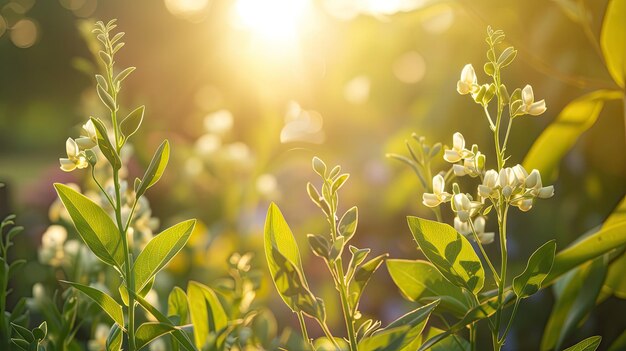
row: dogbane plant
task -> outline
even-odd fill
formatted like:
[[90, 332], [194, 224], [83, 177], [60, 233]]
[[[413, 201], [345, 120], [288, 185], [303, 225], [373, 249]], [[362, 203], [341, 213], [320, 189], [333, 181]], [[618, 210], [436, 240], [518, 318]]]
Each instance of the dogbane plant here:
[[[418, 175], [426, 191], [423, 195], [423, 204], [434, 211], [438, 221], [432, 221], [416, 217], [408, 217], [408, 224], [417, 243], [429, 262], [421, 261], [389, 260], [388, 267], [393, 279], [406, 296], [414, 300], [440, 298], [442, 307], [458, 317], [467, 317], [466, 311], [479, 307], [478, 312], [486, 315], [492, 338], [493, 349], [500, 351], [522, 300], [537, 292], [551, 269], [555, 255], [556, 245], [554, 241], [549, 241], [532, 254], [524, 272], [513, 278], [514, 308], [506, 321], [502, 310], [512, 297], [506, 288], [508, 272], [507, 220], [512, 207], [524, 212], [531, 209], [536, 200], [553, 197], [554, 187], [543, 185], [540, 173], [536, 169], [529, 172], [521, 165], [507, 166], [507, 146], [514, 121], [524, 116], [539, 116], [546, 111], [545, 100], [536, 101], [532, 87], [516, 88], [510, 95], [502, 80], [502, 70], [513, 62], [517, 52], [513, 47], [498, 50], [504, 39], [504, 32], [488, 28], [487, 38], [488, 50], [484, 71], [490, 78], [490, 82], [480, 84], [473, 66], [469, 63], [463, 68], [457, 86], [457, 92], [462, 95], [468, 95], [483, 109], [486, 121], [493, 134], [496, 168], [487, 168], [487, 156], [475, 144], [468, 148], [462, 133], [453, 133], [452, 147], [444, 149], [443, 158], [452, 167], [431, 177], [431, 160], [441, 154], [439, 143], [432, 147], [426, 144], [424, 139], [415, 137], [418, 142], [416, 150], [407, 142], [411, 158], [395, 155], [390, 155], [411, 165]], [[489, 311], [481, 307], [485, 283], [485, 268], [469, 240], [473, 240], [497, 287], [496, 298]], [[496, 267], [483, 247], [497, 240], [500, 247], [500, 268]], [[453, 226], [443, 223], [440, 206], [449, 203], [454, 217]], [[461, 186], [455, 180], [462, 177], [474, 178], [476, 184], [471, 192], [462, 191]], [[469, 323], [471, 349], [476, 350], [476, 323]], [[490, 213], [495, 214], [497, 233], [486, 231]], [[418, 289], [404, 278], [412, 274], [424, 284]], [[434, 338], [424, 344], [421, 349], [432, 346], [438, 339]]]
[[[107, 23], [97, 22], [93, 31], [102, 48], [99, 57], [103, 71], [95, 76], [97, 84], [96, 88], [98, 96], [109, 112], [109, 119], [92, 117], [84, 124], [81, 136], [75, 139], [69, 138], [66, 142], [67, 157], [60, 159], [61, 169], [67, 172], [89, 168], [93, 179], [114, 211], [114, 219], [98, 204], [71, 187], [58, 183], [54, 185], [78, 232], [84, 242], [99, 259], [117, 271], [122, 281], [119, 288], [122, 304], [102, 290], [74, 282], [65, 282], [96, 302], [114, 322], [107, 340], [107, 350], [119, 350], [126, 339], [127, 350], [138, 350], [161, 335], [170, 334], [186, 349], [195, 349], [188, 335], [144, 299], [151, 288], [156, 275], [185, 245], [195, 226], [195, 220], [185, 221], [166, 229], [148, 242], [138, 255], [129, 244], [129, 226], [134, 216], [140, 199], [161, 177], [167, 165], [170, 151], [169, 144], [166, 139], [156, 151], [142, 178], [135, 179], [132, 191], [132, 204], [129, 211], [125, 211], [122, 202], [124, 182], [119, 173], [123, 166], [121, 155], [122, 149], [142, 124], [145, 107], [141, 106], [133, 110], [124, 117], [118, 99], [124, 81], [136, 68], [130, 67], [120, 70], [115, 65], [115, 56], [124, 45], [121, 40], [124, 32], [114, 33], [116, 20]], [[109, 167], [112, 177], [112, 192], [107, 191], [94, 172], [96, 165], [104, 162]], [[136, 311], [137, 303], [156, 318], [157, 322], [147, 322], [137, 326]]]
[[[388, 256], [383, 254], [366, 261], [371, 249], [367, 248], [360, 249], [347, 243], [355, 236], [358, 223], [358, 207], [352, 207], [343, 213], [339, 210], [339, 191], [349, 178], [349, 173], [342, 173], [339, 165], [329, 169], [321, 159], [314, 157], [312, 163], [313, 169], [322, 180], [321, 190], [309, 182], [307, 186], [307, 192], [312, 202], [321, 209], [329, 225], [328, 231], [325, 235], [308, 233], [307, 237], [310, 248], [315, 255], [322, 259], [330, 274], [340, 298], [347, 336], [343, 338], [336, 337], [326, 324], [327, 314], [324, 301], [313, 294], [306, 279], [296, 241], [278, 206], [273, 203], [269, 207], [265, 224], [264, 236], [265, 252], [271, 276], [282, 299], [293, 312], [297, 314], [307, 349], [364, 351], [377, 350], [407, 350], [414, 349], [430, 315], [438, 304], [437, 300], [410, 312], [383, 328], [380, 321], [369, 319], [363, 321], [359, 308], [359, 302], [365, 287], [373, 274]], [[314, 319], [319, 325], [326, 336], [313, 341], [309, 336], [304, 316]], [[346, 266], [344, 258], [349, 250], [350, 258]]]

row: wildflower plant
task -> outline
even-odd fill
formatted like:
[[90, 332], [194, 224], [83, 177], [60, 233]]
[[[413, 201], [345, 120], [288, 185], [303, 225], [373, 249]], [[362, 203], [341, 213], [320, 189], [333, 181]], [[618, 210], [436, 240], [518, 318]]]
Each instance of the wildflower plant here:
[[[313, 170], [322, 180], [321, 190], [311, 183], [307, 183], [307, 192], [312, 202], [321, 209], [329, 225], [329, 231], [325, 235], [308, 233], [307, 238], [311, 251], [323, 261], [329, 272], [340, 298], [347, 336], [344, 338], [336, 337], [326, 324], [326, 310], [324, 301], [314, 295], [307, 282], [296, 241], [278, 206], [272, 203], [268, 210], [264, 232], [265, 252], [272, 279], [282, 299], [293, 312], [297, 314], [305, 344], [303, 348], [316, 350], [325, 349], [360, 351], [380, 350], [382, 346], [386, 350], [396, 350], [409, 349], [419, 341], [420, 336], [431, 313], [440, 302], [437, 300], [408, 313], [385, 327], [381, 327], [381, 322], [373, 319], [364, 320], [358, 306], [364, 289], [374, 273], [389, 255], [385, 254], [366, 260], [372, 249], [366, 248], [360, 249], [347, 243], [355, 236], [358, 223], [358, 208], [355, 206], [342, 213], [339, 209], [339, 191], [345, 184], [349, 177], [349, 173], [342, 173], [339, 164], [330, 170], [321, 159], [314, 157], [312, 163]], [[313, 340], [309, 336], [304, 316], [314, 319], [319, 325], [326, 336]], [[346, 266], [344, 259], [348, 252], [350, 258]]]
[[[481, 84], [472, 65], [468, 64], [463, 68], [457, 86], [457, 92], [462, 95], [468, 95], [482, 108], [488, 126], [493, 133], [495, 168], [490, 168], [487, 157], [477, 145], [467, 146], [464, 136], [457, 132], [452, 136], [452, 146], [444, 150], [442, 159], [450, 165], [449, 169], [432, 176], [431, 160], [441, 153], [439, 143], [432, 147], [425, 143], [425, 138], [413, 137], [418, 143], [417, 148], [407, 141], [410, 158], [399, 155], [389, 155], [410, 165], [416, 172], [425, 190], [422, 203], [433, 210], [437, 221], [408, 216], [408, 223], [414, 238], [428, 261], [389, 260], [387, 264], [392, 278], [406, 296], [413, 300], [426, 301], [441, 299], [440, 307], [456, 316], [460, 321], [445, 331], [426, 340], [418, 349], [424, 350], [444, 340], [465, 327], [469, 327], [470, 347], [475, 351], [477, 321], [486, 319], [491, 333], [493, 350], [501, 350], [522, 300], [537, 292], [550, 274], [555, 258], [556, 245], [553, 239], [540, 247], [530, 256], [525, 270], [512, 280], [512, 286], [506, 286], [511, 280], [508, 270], [507, 221], [512, 207], [524, 212], [530, 211], [536, 201], [554, 196], [554, 186], [544, 186], [540, 172], [535, 169], [529, 172], [520, 164], [510, 167], [507, 163], [511, 156], [506, 152], [514, 121], [525, 116], [539, 116], [546, 111], [545, 101], [536, 99], [530, 85], [510, 91], [503, 82], [502, 71], [513, 62], [517, 52], [512, 46], [500, 51], [505, 36], [502, 31], [488, 28], [486, 41], [488, 46], [487, 60], [482, 69], [489, 77], [489, 82]], [[499, 270], [483, 247], [494, 242], [499, 243], [500, 265]], [[444, 223], [441, 208], [448, 203], [454, 217], [453, 226]], [[474, 178], [476, 186], [470, 191], [464, 190], [456, 180], [462, 177]], [[496, 285], [496, 291], [485, 291], [486, 269]], [[495, 217], [497, 232], [487, 232], [490, 217]], [[506, 319], [503, 310], [510, 303], [514, 305], [511, 313]], [[475, 243], [476, 251], [470, 241]]]
[[[171, 334], [183, 348], [191, 350], [195, 347], [187, 334], [180, 329], [148, 302], [146, 297], [152, 286], [156, 275], [185, 245], [195, 226], [195, 220], [185, 221], [166, 229], [149, 241], [143, 248], [137, 247], [134, 252], [129, 239], [131, 221], [137, 216], [137, 207], [146, 191], [158, 182], [167, 166], [170, 150], [167, 139], [158, 147], [142, 178], [136, 178], [132, 189], [126, 189], [120, 173], [123, 166], [122, 149], [139, 129], [143, 121], [145, 107], [141, 106], [131, 111], [123, 119], [118, 99], [124, 80], [135, 70], [133, 66], [118, 71], [114, 57], [123, 46], [123, 32], [115, 33], [116, 24], [113, 20], [107, 23], [97, 22], [93, 31], [102, 48], [98, 53], [103, 69], [102, 74], [95, 74], [97, 94], [110, 114], [109, 119], [91, 118], [83, 125], [81, 137], [66, 140], [67, 157], [60, 159], [61, 169], [67, 171], [90, 168], [93, 180], [110, 206], [113, 210], [113, 219], [103, 207], [68, 185], [54, 184], [57, 192], [83, 241], [100, 260], [118, 272], [122, 282], [119, 288], [121, 303], [112, 296], [94, 287], [67, 281], [66, 283], [93, 300], [113, 321], [106, 343], [108, 350], [119, 350], [126, 339], [127, 350], [138, 350], [162, 334]], [[112, 185], [110, 190], [99, 181], [95, 170], [103, 164], [112, 174]], [[141, 307], [157, 321], [137, 325], [136, 305]], [[123, 205], [123, 200], [132, 203], [127, 210]]]

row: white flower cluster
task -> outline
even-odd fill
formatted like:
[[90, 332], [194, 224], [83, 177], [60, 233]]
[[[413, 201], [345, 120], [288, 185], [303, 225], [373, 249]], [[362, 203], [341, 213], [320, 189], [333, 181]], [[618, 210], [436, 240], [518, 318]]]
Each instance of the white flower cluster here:
[[445, 178], [440, 174], [434, 176], [432, 182], [432, 193], [423, 193], [423, 204], [428, 207], [436, 207], [443, 203], [450, 202], [452, 210], [456, 215], [454, 222], [455, 229], [461, 234], [466, 235], [472, 234], [472, 226], [482, 244], [486, 244], [493, 241], [494, 234], [485, 232], [486, 219], [480, 213], [487, 199], [494, 205], [504, 202], [523, 211], [529, 211], [537, 198], [545, 199], [554, 196], [554, 189], [552, 185], [543, 187], [539, 171], [535, 169], [528, 173], [522, 165], [503, 168], [499, 172], [493, 169], [485, 170], [485, 155], [479, 152], [477, 146], [473, 145], [471, 150], [466, 149], [464, 136], [458, 132], [453, 135], [453, 147], [445, 151], [443, 159], [452, 164], [452, 170], [457, 177], [463, 176], [480, 177], [482, 182], [477, 189], [477, 201], [468, 193], [461, 193], [457, 184], [454, 185], [452, 194], [445, 191]]
[[[487, 84], [479, 85], [475, 71], [471, 64], [466, 64], [462, 70], [460, 79], [457, 83], [457, 92], [462, 95], [470, 94], [475, 101], [480, 104], [486, 105], [493, 97], [495, 93], [495, 85], [491, 84]], [[532, 86], [526, 85], [521, 91], [518, 89], [512, 94], [510, 104], [510, 113], [512, 117], [526, 114], [536, 116], [543, 114], [546, 110], [545, 100], [535, 101]]]
[[81, 137], [76, 139], [68, 138], [66, 142], [66, 148], [67, 158], [60, 158], [60, 168], [66, 172], [70, 172], [77, 168], [80, 169], [86, 168], [89, 164], [88, 158], [85, 151], [93, 148], [97, 146], [97, 138], [95, 126], [91, 120], [90, 120], [82, 126]]

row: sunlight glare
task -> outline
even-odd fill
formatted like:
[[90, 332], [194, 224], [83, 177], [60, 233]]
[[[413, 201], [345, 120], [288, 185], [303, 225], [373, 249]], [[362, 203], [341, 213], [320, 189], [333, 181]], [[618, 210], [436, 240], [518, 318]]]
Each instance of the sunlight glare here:
[[248, 30], [261, 39], [273, 43], [281, 43], [288, 44], [297, 38], [298, 31], [305, 19], [306, 12], [310, 10], [310, 0], [268, 0], [264, 1], [254, 0], [238, 0], [235, 5], [235, 19], [236, 25]]

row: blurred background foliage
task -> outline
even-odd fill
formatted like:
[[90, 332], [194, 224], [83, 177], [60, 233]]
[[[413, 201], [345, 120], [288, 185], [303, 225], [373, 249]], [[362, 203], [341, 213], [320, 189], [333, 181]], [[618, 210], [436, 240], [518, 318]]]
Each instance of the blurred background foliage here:
[[[146, 127], [136, 136], [128, 174], [139, 174], [161, 139], [169, 138], [173, 149], [169, 169], [149, 197], [152, 213], [164, 228], [181, 218], [196, 217], [202, 222], [186, 249], [159, 278], [164, 300], [171, 285], [185, 286], [188, 278], [210, 285], [227, 272], [231, 252], [257, 252], [251, 264], [267, 274], [262, 252], [262, 227], [269, 200], [280, 204], [301, 245], [306, 245], [305, 234], [323, 231], [324, 221], [306, 196], [305, 181], [314, 179], [309, 163], [314, 154], [352, 174], [342, 204], [359, 206], [361, 217], [356, 246], [373, 248], [374, 254], [388, 252], [395, 258], [419, 258], [405, 221], [405, 215], [431, 216], [421, 202], [422, 189], [411, 169], [384, 156], [388, 153], [405, 153], [404, 142], [413, 133], [450, 145], [455, 130], [486, 150], [491, 146], [489, 129], [476, 105], [455, 93], [455, 84], [466, 62], [480, 68], [484, 62], [486, 25], [506, 31], [507, 43], [518, 48], [518, 59], [505, 73], [506, 85], [520, 87], [531, 83], [536, 95], [546, 99], [548, 110], [543, 116], [519, 119], [510, 140], [511, 164], [520, 163], [538, 135], [572, 99], [594, 90], [617, 88], [606, 70], [598, 42], [606, 1], [562, 0], [486, 1], [372, 0], [169, 0], [153, 1], [87, 0], [1, 0], [0, 13], [0, 180], [8, 185], [1, 189], [1, 213], [15, 212], [26, 231], [13, 255], [32, 259], [15, 283], [13, 297], [31, 295], [34, 282], [44, 281], [51, 291], [59, 287], [54, 279], [63, 274], [37, 263], [37, 248], [50, 221], [48, 211], [55, 198], [52, 182], [81, 182], [80, 173], [64, 174], [57, 165], [67, 136], [76, 134], [88, 117], [104, 115], [93, 89], [93, 59], [85, 36], [93, 19], [118, 18], [127, 46], [119, 56], [120, 65], [139, 67], [126, 82], [123, 106], [146, 105]], [[560, 164], [555, 198], [537, 204], [531, 216], [510, 218], [510, 252], [519, 272], [533, 248], [554, 237], [560, 250], [590, 228], [598, 227], [626, 192], [625, 128], [621, 100], [608, 101], [594, 126], [580, 138]], [[551, 291], [535, 295], [514, 326], [508, 349], [532, 349], [538, 345], [553, 302]], [[409, 309], [384, 269], [375, 275], [363, 302], [363, 312], [388, 322]], [[626, 301], [611, 296], [586, 319], [582, 329], [585, 334], [602, 334], [607, 346], [626, 326]], [[297, 324], [266, 280], [257, 296], [271, 307], [282, 327]], [[302, 250], [311, 281], [318, 287], [324, 278], [319, 259]], [[335, 301], [331, 282], [318, 293], [327, 301]], [[330, 324], [342, 329], [339, 315], [329, 314]]]

